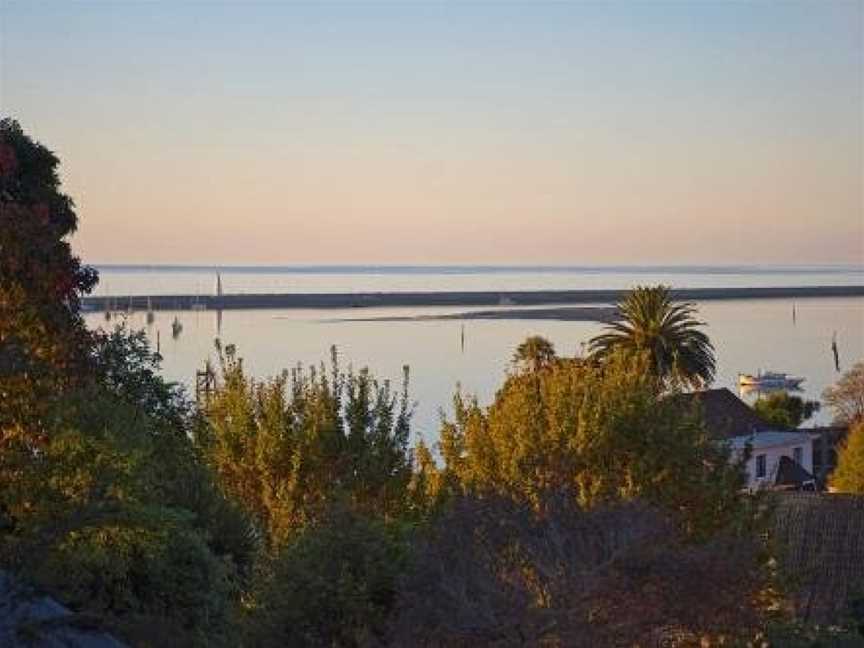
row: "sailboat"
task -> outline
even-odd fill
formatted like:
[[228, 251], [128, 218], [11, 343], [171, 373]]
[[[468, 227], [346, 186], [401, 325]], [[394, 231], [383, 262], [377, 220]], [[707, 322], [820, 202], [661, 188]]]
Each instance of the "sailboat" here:
[[152, 302], [151, 297], [147, 296], [147, 308], [146, 321], [149, 326], [155, 321], [155, 317], [152, 306]]

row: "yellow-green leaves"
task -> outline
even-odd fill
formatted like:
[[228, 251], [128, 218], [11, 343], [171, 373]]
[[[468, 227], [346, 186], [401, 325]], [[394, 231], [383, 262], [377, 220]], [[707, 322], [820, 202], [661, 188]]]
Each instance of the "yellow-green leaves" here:
[[741, 472], [729, 463], [728, 453], [709, 439], [697, 414], [678, 405], [650, 367], [651, 357], [619, 350], [611, 353], [602, 364], [577, 360], [563, 360], [509, 376], [490, 407], [482, 410], [475, 402], [456, 397], [454, 420], [445, 422], [440, 435], [445, 474], [455, 479], [459, 489], [469, 493], [502, 495], [539, 507], [548, 493], [566, 492], [587, 507], [623, 500], [644, 499], [660, 504], [675, 512], [690, 530], [721, 522], [724, 513], [733, 509]]
[[840, 492], [864, 494], [864, 421], [851, 428], [845, 441], [839, 450], [837, 467], [830, 477], [830, 486]]

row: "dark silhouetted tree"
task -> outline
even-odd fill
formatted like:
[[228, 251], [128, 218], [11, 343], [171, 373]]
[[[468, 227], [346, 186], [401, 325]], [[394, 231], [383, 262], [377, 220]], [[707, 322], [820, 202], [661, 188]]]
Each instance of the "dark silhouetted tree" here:
[[77, 220], [72, 199], [61, 191], [58, 170], [59, 160], [50, 150], [30, 138], [13, 119], [3, 118], [0, 122], [0, 431], [7, 442], [25, 437], [29, 445], [37, 442], [48, 402], [78, 378], [88, 355], [87, 333], [79, 314], [79, 297], [92, 289], [97, 279], [96, 271], [82, 265], [72, 252], [67, 237], [76, 230]]

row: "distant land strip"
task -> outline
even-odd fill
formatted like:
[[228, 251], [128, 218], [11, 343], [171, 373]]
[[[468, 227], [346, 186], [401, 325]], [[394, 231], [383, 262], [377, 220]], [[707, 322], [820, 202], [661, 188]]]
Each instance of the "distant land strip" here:
[[617, 318], [618, 310], [615, 306], [567, 306], [548, 308], [501, 308], [493, 310], [469, 311], [455, 313], [428, 315], [335, 318], [321, 321], [332, 323], [361, 322], [427, 321], [454, 320], [542, 320], [611, 322]]
[[[627, 294], [627, 290], [586, 290], [579, 290], [420, 292], [316, 293], [242, 294], [206, 295], [178, 295], [90, 296], [82, 298], [82, 306], [87, 310], [173, 310], [293, 309], [333, 309], [399, 307], [438, 307], [535, 306], [550, 305], [615, 303]], [[676, 299], [691, 301], [750, 299], [775, 299], [864, 296], [864, 286], [845, 285], [837, 286], [769, 287], [737, 288], [733, 287], [679, 289], [671, 291]]]

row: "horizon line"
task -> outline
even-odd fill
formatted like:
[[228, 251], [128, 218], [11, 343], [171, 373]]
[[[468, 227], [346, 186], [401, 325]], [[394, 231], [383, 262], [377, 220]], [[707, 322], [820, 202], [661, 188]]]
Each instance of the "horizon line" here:
[[663, 271], [674, 273], [683, 272], [729, 273], [766, 272], [788, 273], [799, 272], [832, 273], [841, 272], [864, 273], [864, 264], [831, 263], [783, 264], [778, 263], [766, 264], [588, 264], [486, 264], [456, 263], [428, 264], [376, 263], [293, 264], [267, 263], [256, 264], [240, 263], [235, 264], [203, 263], [92, 263], [86, 264], [98, 270], [114, 271], [133, 270], [218, 271], [235, 272], [278, 271], [287, 272], [333, 274], [342, 272], [359, 273], [373, 273], [377, 271], [430, 272], [486, 272], [519, 271], [547, 272], [606, 271], [622, 270], [636, 273]]

